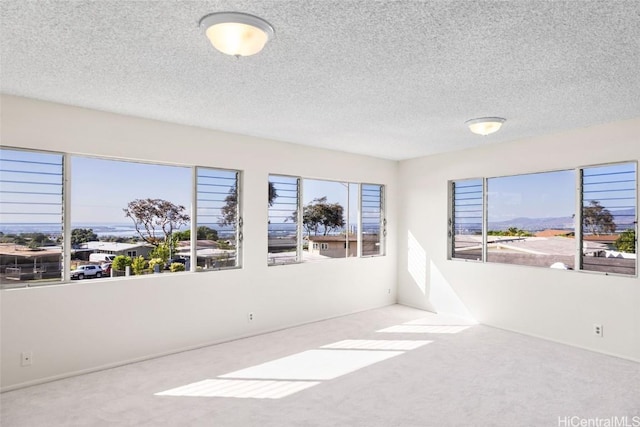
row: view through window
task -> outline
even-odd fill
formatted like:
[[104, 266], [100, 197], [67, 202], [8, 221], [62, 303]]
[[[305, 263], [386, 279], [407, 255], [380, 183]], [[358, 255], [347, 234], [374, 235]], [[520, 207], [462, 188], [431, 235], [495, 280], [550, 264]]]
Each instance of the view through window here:
[[[341, 258], [357, 255], [357, 236], [349, 232], [349, 222], [356, 222], [349, 218], [349, 183], [309, 179], [303, 179], [303, 190], [302, 225], [304, 242], [303, 261], [315, 261], [330, 258]], [[296, 214], [292, 211], [292, 219]]]
[[449, 234], [452, 240], [451, 258], [458, 258], [476, 260], [482, 260], [483, 254], [482, 248], [483, 212], [483, 179], [467, 180], [455, 181], [451, 183], [452, 200], [451, 207], [452, 212], [449, 227]]
[[[449, 229], [451, 258], [481, 259], [482, 248], [486, 250], [488, 262], [547, 267], [569, 270], [585, 270], [616, 274], [635, 275], [637, 262], [636, 236], [637, 218], [637, 169], [635, 161], [567, 170], [491, 178], [486, 179], [486, 208], [483, 203], [482, 179], [453, 181], [451, 185], [451, 212]], [[482, 236], [482, 213], [486, 210], [487, 220], [487, 236]], [[582, 198], [576, 203], [576, 194]], [[486, 247], [482, 245], [485, 237]], [[576, 224], [582, 225], [576, 230]]]
[[[71, 279], [84, 279], [105, 276], [141, 275], [165, 271], [183, 271], [189, 268], [189, 238], [192, 171], [189, 167], [172, 166], [75, 156], [71, 156]], [[102, 270], [89, 270], [90, 265], [98, 265]]]
[[0, 287], [5, 288], [46, 284], [62, 281], [62, 259], [63, 155], [7, 149], [2, 148], [0, 152], [0, 195], [2, 201], [0, 211]]
[[269, 178], [268, 189], [269, 216], [268, 223], [268, 265], [296, 263], [300, 261], [298, 247], [298, 219], [292, 219], [293, 214], [297, 215], [299, 206], [299, 187], [300, 179], [295, 177], [271, 175]]
[[382, 238], [383, 239], [386, 233], [383, 213], [384, 201], [383, 186], [371, 184], [362, 184], [361, 189], [362, 235], [361, 234], [362, 248], [362, 256], [382, 255], [384, 247]]
[[364, 184], [271, 175], [269, 181], [268, 265], [276, 265], [307, 261], [316, 261], [336, 258], [355, 257], [359, 256], [359, 246], [362, 242], [361, 256], [384, 255], [384, 186], [375, 184]]
[[[243, 235], [242, 231], [240, 171], [158, 164], [16, 149], [2, 148], [0, 152], [0, 286], [6, 288], [62, 282], [67, 274], [71, 280], [95, 279], [186, 271], [209, 271], [240, 266]], [[268, 265], [347, 257], [384, 255], [385, 220], [384, 215], [384, 186], [275, 175], [270, 175], [268, 184], [269, 224]], [[70, 256], [68, 266], [63, 260], [66, 253]]]
[[[236, 267], [240, 265], [239, 248], [242, 238], [241, 227], [242, 223], [239, 206], [239, 172], [235, 171], [206, 168], [199, 167], [197, 171], [197, 232], [196, 243], [197, 271]], [[189, 252], [185, 247], [185, 255]]]
[[575, 171], [566, 170], [487, 179], [487, 211], [488, 221], [487, 244], [487, 261], [513, 264], [548, 267], [554, 264], [558, 267], [574, 269], [576, 248], [574, 218], [575, 206]]
[[[239, 266], [238, 248], [241, 235], [241, 220], [238, 203], [239, 171], [174, 166], [76, 156], [69, 156], [69, 237], [70, 261], [68, 267], [70, 279], [77, 280], [193, 270], [203, 271]], [[0, 285], [4, 288], [60, 282], [63, 278], [63, 167], [64, 155], [20, 150], [2, 149], [0, 153], [1, 206], [0, 213]], [[198, 210], [195, 240], [191, 239], [193, 171], [197, 170], [197, 200]], [[191, 267], [192, 253], [196, 255], [195, 266]]]
[[582, 172], [582, 266], [583, 270], [600, 271], [635, 275], [636, 271], [636, 193], [636, 163], [631, 163], [584, 168]]

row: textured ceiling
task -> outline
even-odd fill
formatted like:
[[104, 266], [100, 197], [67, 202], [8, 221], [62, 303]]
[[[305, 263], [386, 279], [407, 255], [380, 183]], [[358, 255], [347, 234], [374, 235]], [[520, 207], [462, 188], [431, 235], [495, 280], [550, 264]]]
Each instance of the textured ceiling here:
[[[640, 1], [462, 1], [398, 1], [350, 0], [163, 1], [1, 1], [1, 92], [85, 107], [392, 159], [401, 159], [507, 141], [640, 116]], [[240, 11], [260, 16], [272, 24], [277, 34], [257, 56], [238, 59], [216, 52], [196, 24], [203, 15], [220, 11]], [[500, 133], [485, 137], [473, 136], [463, 124], [467, 119], [497, 115], [508, 119]]]

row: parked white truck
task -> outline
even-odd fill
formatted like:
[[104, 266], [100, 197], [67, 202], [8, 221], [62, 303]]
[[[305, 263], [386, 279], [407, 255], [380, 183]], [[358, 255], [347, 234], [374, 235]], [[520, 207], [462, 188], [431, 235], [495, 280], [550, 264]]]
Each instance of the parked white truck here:
[[101, 263], [106, 262], [112, 262], [116, 255], [111, 254], [99, 253], [91, 253], [89, 256], [89, 261], [92, 262], [97, 262]]

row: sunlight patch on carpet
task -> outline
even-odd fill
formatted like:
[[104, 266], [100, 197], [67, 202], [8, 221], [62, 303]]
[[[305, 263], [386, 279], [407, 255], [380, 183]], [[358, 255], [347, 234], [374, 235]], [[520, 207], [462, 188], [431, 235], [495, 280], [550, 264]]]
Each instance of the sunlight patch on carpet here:
[[219, 378], [279, 379], [286, 380], [329, 380], [355, 371], [378, 362], [386, 360], [405, 353], [400, 351], [337, 350], [309, 350], [286, 357], [223, 375]]
[[416, 349], [432, 342], [433, 341], [421, 340], [361, 340], [354, 339], [350, 340], [345, 340], [323, 346], [320, 348], [335, 349], [351, 349], [374, 350], [394, 350], [403, 351]]
[[451, 334], [458, 333], [469, 328], [471, 326], [463, 326], [441, 325], [398, 325], [376, 331], [378, 332], [397, 333], [422, 333], [445, 334]]
[[466, 326], [475, 325], [478, 323], [473, 320], [455, 316], [438, 314], [430, 317], [426, 317], [410, 321], [404, 323], [404, 325], [414, 325], [437, 326]]
[[179, 387], [155, 394], [157, 396], [200, 397], [222, 397], [243, 398], [276, 399], [282, 398], [317, 385], [319, 382], [304, 381], [244, 380], [212, 379], [205, 380]]

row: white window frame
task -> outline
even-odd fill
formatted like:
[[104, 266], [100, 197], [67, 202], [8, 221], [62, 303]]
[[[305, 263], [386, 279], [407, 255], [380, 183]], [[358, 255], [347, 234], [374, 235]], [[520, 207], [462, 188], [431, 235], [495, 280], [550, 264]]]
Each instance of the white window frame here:
[[[269, 173], [269, 178], [274, 177], [284, 177], [297, 179], [298, 185], [298, 202], [296, 214], [297, 218], [297, 261], [292, 263], [271, 263], [267, 260], [268, 266], [277, 266], [304, 263], [303, 254], [303, 226], [302, 226], [304, 206], [302, 197], [303, 193], [304, 180], [313, 180], [320, 181], [335, 182], [346, 185], [347, 199], [345, 209], [347, 235], [351, 225], [349, 221], [349, 210], [351, 185], [357, 185], [357, 214], [356, 218], [357, 228], [357, 239], [358, 249], [356, 257], [360, 258], [377, 257], [386, 255], [386, 245], [387, 225], [385, 204], [386, 202], [386, 185], [382, 184], [363, 182], [358, 183], [354, 182], [320, 178], [289, 175], [277, 173]], [[362, 185], [380, 186], [380, 203], [380, 252], [375, 254], [362, 255]], [[328, 243], [323, 243], [319, 246], [315, 241], [309, 250], [328, 250]], [[355, 258], [349, 254], [350, 240], [345, 236], [345, 258]]]
[[[487, 198], [487, 181], [492, 178], [496, 178], [562, 171], [574, 171], [576, 178], [576, 192], [574, 237], [576, 242], [575, 257], [575, 272], [632, 278], [638, 278], [638, 257], [639, 253], [638, 242], [638, 164], [638, 160], [629, 160], [597, 164], [583, 165], [571, 168], [529, 172], [520, 174], [479, 178], [475, 177], [457, 179], [448, 181], [448, 218], [447, 259], [451, 261], [462, 262], [488, 263], [487, 258], [488, 209]], [[603, 271], [585, 270], [582, 265], [583, 217], [583, 189], [582, 176], [585, 169], [620, 165], [633, 164], [635, 168], [635, 207], [636, 217], [634, 221], [636, 240], [636, 252], [634, 274], [628, 274]], [[472, 260], [454, 257], [454, 228], [453, 207], [454, 201], [453, 182], [481, 179], [483, 184], [482, 196], [483, 206], [482, 248], [483, 254], [482, 260]], [[507, 265], [528, 268], [533, 267], [527, 265], [490, 262], [495, 265]]]

